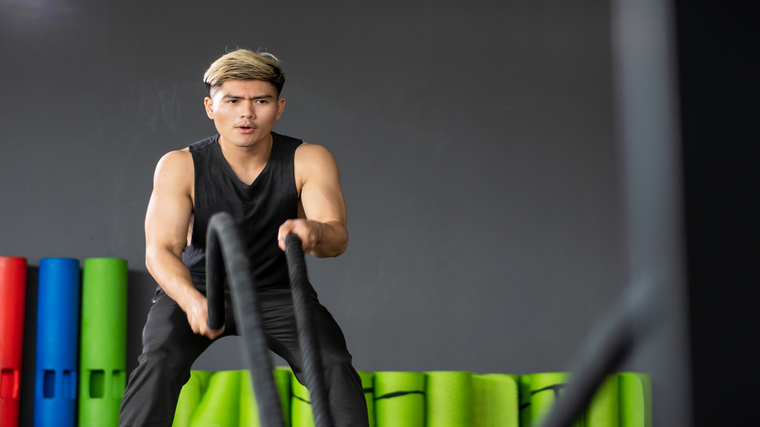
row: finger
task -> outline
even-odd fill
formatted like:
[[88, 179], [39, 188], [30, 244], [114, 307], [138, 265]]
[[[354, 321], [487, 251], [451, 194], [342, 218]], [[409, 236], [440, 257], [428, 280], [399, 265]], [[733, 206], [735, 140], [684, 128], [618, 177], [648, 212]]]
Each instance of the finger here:
[[284, 222], [279, 228], [278, 233], [278, 240], [284, 239], [286, 235], [288, 235], [292, 231], [296, 224], [295, 220], [289, 219]]
[[209, 329], [204, 335], [213, 340], [222, 335], [225, 329], [225, 326], [223, 326], [219, 329], [211, 330]]
[[194, 334], [201, 334], [201, 330], [199, 325], [195, 322], [193, 317], [189, 313], [187, 316], [187, 320], [189, 325], [191, 329]]
[[287, 235], [291, 234], [294, 230], [296, 226], [296, 222], [292, 220], [286, 220], [280, 227], [278, 233], [278, 245], [282, 251], [286, 251], [285, 239]]
[[192, 327], [194, 333], [200, 335], [204, 335], [206, 334], [208, 329], [205, 323], [198, 321], [197, 317], [195, 317], [191, 322], [191, 329]]
[[301, 243], [302, 250], [306, 253], [310, 253], [313, 248], [314, 244], [314, 240], [311, 229], [306, 222], [301, 222], [293, 229], [292, 234], [295, 234], [299, 239]]

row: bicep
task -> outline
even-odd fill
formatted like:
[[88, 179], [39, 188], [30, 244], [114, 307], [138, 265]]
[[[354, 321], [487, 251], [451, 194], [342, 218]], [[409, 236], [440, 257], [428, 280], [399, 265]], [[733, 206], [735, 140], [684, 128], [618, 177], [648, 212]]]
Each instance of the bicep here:
[[154, 181], [153, 189], [147, 209], [145, 222], [146, 244], [149, 249], [168, 248], [179, 257], [187, 242], [187, 236], [190, 219], [192, 212], [192, 201], [189, 193], [187, 169], [184, 160], [181, 155], [171, 153], [163, 157], [157, 166]]
[[306, 219], [322, 222], [336, 221], [345, 226], [347, 221], [346, 205], [340, 184], [340, 179], [337, 165], [332, 155], [323, 147], [312, 145], [307, 147], [302, 158], [298, 159], [298, 163], [304, 170], [300, 199]]

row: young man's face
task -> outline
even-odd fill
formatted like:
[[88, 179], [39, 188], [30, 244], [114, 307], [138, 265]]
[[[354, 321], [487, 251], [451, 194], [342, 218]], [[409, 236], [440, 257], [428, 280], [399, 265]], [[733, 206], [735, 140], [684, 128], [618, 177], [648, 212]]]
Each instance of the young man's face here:
[[214, 121], [216, 128], [224, 141], [239, 147], [251, 147], [261, 141], [267, 140], [274, 125], [282, 113], [285, 103], [284, 99], [278, 99], [276, 90], [273, 85], [267, 82], [255, 80], [230, 80], [225, 82], [215, 91], [211, 97], [205, 97], [204, 102], [208, 117]]

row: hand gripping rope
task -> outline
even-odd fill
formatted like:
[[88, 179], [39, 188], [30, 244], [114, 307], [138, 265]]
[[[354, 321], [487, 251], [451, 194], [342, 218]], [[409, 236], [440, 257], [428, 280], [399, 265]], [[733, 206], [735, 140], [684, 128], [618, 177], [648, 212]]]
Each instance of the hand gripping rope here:
[[[240, 231], [229, 213], [219, 213], [212, 216], [208, 226], [206, 263], [207, 273], [208, 326], [212, 329], [220, 329], [225, 323], [224, 290], [225, 271], [228, 278], [237, 327], [244, 342], [243, 355], [251, 374], [259, 411], [261, 427], [284, 427], [279, 398], [272, 374], [273, 369], [267, 346], [259, 305], [252, 273], [241, 238]], [[286, 255], [290, 277], [297, 330], [306, 380], [312, 402], [312, 408], [316, 427], [330, 427], [334, 425], [328, 402], [318, 338], [314, 330], [313, 318], [305, 260], [300, 239], [294, 235], [287, 235], [286, 240]]]

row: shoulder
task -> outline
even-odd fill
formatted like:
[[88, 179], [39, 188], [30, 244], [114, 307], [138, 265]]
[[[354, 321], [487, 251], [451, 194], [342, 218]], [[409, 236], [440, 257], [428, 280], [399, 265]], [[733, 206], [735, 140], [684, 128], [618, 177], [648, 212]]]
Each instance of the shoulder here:
[[192, 156], [188, 148], [171, 151], [162, 156], [158, 163], [157, 168], [171, 170], [184, 168], [188, 166], [192, 166]]
[[187, 185], [192, 184], [194, 176], [193, 162], [191, 153], [188, 148], [179, 150], [171, 151], [162, 156], [156, 167], [154, 179], [154, 184], [163, 183], [175, 185]]
[[296, 150], [294, 158], [294, 170], [299, 194], [304, 183], [309, 182], [331, 182], [338, 179], [338, 168], [335, 160], [332, 154], [324, 147], [319, 145], [303, 142]]
[[295, 162], [297, 166], [307, 167], [312, 166], [318, 166], [327, 163], [335, 164], [335, 159], [328, 149], [320, 145], [304, 142], [298, 146], [295, 152]]

